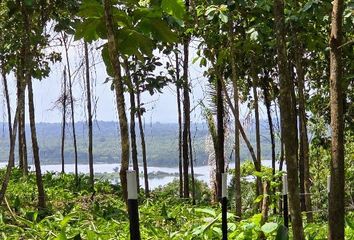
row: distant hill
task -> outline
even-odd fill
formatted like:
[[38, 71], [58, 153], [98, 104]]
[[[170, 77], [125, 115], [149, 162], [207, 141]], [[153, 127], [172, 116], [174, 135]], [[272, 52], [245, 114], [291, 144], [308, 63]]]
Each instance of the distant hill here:
[[[178, 166], [178, 124], [172, 123], [158, 123], [146, 124], [144, 127], [146, 136], [147, 154], [148, 164], [151, 166]], [[117, 122], [110, 122], [96, 121], [93, 126], [94, 142], [94, 163], [115, 163], [120, 162], [120, 140]], [[40, 150], [40, 155], [42, 164], [59, 164], [61, 161], [60, 149], [61, 149], [61, 123], [37, 123], [37, 131]], [[206, 165], [208, 157], [205, 147], [208, 131], [207, 125], [202, 123], [193, 123], [191, 127], [194, 149], [194, 156], [196, 161], [196, 165]], [[78, 155], [79, 163], [87, 163], [87, 125], [83, 122], [76, 123], [78, 150]], [[0, 142], [0, 162], [7, 161], [9, 145], [7, 129], [7, 123], [0, 123], [2, 127]], [[73, 163], [74, 159], [74, 150], [72, 138], [72, 131], [69, 123], [66, 132], [65, 157], [66, 163]], [[266, 122], [262, 122], [262, 159], [271, 159], [269, 136]], [[29, 126], [26, 126], [26, 130], [28, 150], [29, 162], [32, 163], [32, 157]], [[228, 158], [232, 156], [232, 132], [230, 132], [227, 150], [225, 156]], [[249, 158], [248, 151], [242, 144], [241, 153], [241, 159]], [[251, 128], [247, 131], [251, 141], [255, 146], [254, 128]], [[141, 158], [140, 143], [139, 136], [137, 140], [139, 158]], [[138, 137], [138, 129], [136, 129]]]

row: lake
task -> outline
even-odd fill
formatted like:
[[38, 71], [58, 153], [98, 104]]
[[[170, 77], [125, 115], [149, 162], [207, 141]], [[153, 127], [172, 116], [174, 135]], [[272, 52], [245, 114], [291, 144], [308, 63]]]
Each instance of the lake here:
[[[160, 178], [155, 177], [149, 179], [149, 188], [153, 189], [171, 182], [179, 176], [165, 176]], [[120, 167], [120, 164], [111, 164], [99, 163], [94, 165], [94, 169], [95, 173], [114, 173], [116, 169]], [[198, 180], [201, 180], [209, 184], [210, 178], [209, 172], [211, 167], [207, 166], [199, 166], [194, 168], [194, 171]], [[163, 172], [171, 174], [178, 174], [178, 167], [148, 167], [148, 173], [158, 172]], [[61, 172], [61, 164], [54, 164], [52, 165], [42, 165], [41, 167], [42, 173], [49, 172]], [[80, 164], [79, 163], [78, 168], [79, 173], [89, 174], [89, 169], [88, 165]], [[65, 171], [68, 173], [73, 173], [75, 165], [73, 164], [65, 164]], [[271, 160], [263, 160], [262, 165], [269, 167], [271, 167]], [[0, 168], [5, 167], [7, 164], [3, 162], [0, 162]], [[229, 166], [231, 169], [234, 168], [234, 163], [229, 163]], [[141, 185], [143, 185], [143, 179], [141, 176], [140, 181]], [[31, 170], [34, 170], [34, 166], [30, 164]], [[142, 166], [139, 166], [139, 171], [142, 172]], [[117, 171], [117, 179], [119, 179], [119, 174]], [[276, 164], [278, 169], [278, 162], [277, 164]]]

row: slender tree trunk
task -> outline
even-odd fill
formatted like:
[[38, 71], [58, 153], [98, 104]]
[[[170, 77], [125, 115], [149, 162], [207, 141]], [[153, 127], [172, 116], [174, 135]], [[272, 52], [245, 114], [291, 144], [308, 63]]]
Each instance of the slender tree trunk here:
[[75, 125], [74, 100], [72, 88], [72, 84], [73, 84], [70, 66], [70, 64], [68, 52], [69, 47], [67, 42], [65, 33], [64, 32], [63, 37], [65, 52], [68, 75], [69, 85], [69, 94], [71, 114], [71, 121], [73, 137], [74, 149], [74, 153], [75, 173], [75, 179], [77, 186], [78, 184], [78, 160], [77, 145], [76, 132]]
[[[272, 163], [272, 169], [273, 181], [275, 180], [274, 177], [276, 170], [276, 165], [275, 167], [276, 159], [275, 146], [275, 142], [274, 129], [272, 116], [271, 111], [271, 98], [270, 93], [271, 89], [270, 84], [270, 80], [267, 75], [266, 78], [262, 79], [262, 86], [264, 98], [264, 103], [266, 107], [268, 121], [270, 138], [271, 138], [271, 143]], [[273, 212], [275, 215], [276, 213], [276, 208], [274, 205]], [[273, 188], [271, 191], [275, 191]]]
[[29, 110], [29, 114], [31, 133], [32, 145], [34, 162], [36, 175], [36, 179], [38, 191], [38, 208], [41, 209], [46, 209], [45, 193], [42, 178], [40, 162], [39, 154], [39, 150], [36, 131], [35, 118], [35, 114], [33, 98], [33, 94], [32, 81], [31, 77], [27, 75], [28, 95]]
[[292, 96], [294, 95], [294, 89], [292, 80], [290, 78], [286, 49], [286, 42], [285, 38], [286, 34], [285, 29], [284, 6], [283, 0], [274, 0], [275, 32], [276, 30], [277, 50], [280, 85], [280, 104], [281, 122], [282, 136], [285, 148], [285, 157], [287, 164], [288, 186], [290, 211], [292, 219], [292, 227], [294, 239], [301, 240], [305, 240], [300, 209], [300, 204], [298, 184], [297, 152], [297, 147], [293, 144], [297, 142], [296, 121], [296, 117], [294, 107], [294, 100]]
[[[3, 65], [1, 65], [1, 72], [3, 80], [4, 92], [5, 97], [6, 101], [7, 114], [8, 122], [9, 140], [10, 146], [12, 146], [12, 128], [11, 111], [11, 107], [8, 88], [7, 82], [7, 78], [5, 70]], [[15, 165], [14, 164], [14, 159], [11, 159], [11, 164]]]
[[222, 75], [218, 68], [217, 68], [215, 69], [218, 75], [216, 81], [216, 100], [217, 110], [216, 108], [217, 114], [217, 135], [216, 168], [216, 175], [217, 193], [217, 197], [220, 201], [222, 197], [223, 196], [221, 196], [222, 184], [222, 172], [223, 174], [225, 170], [224, 147], [224, 104], [222, 88], [222, 84], [223, 80]]
[[311, 183], [309, 169], [309, 145], [307, 133], [307, 122], [305, 108], [305, 102], [304, 87], [305, 79], [303, 61], [302, 59], [303, 55], [303, 51], [301, 46], [297, 46], [295, 57], [295, 63], [298, 80], [298, 101], [299, 109], [298, 113], [299, 117], [299, 129], [300, 133], [299, 150], [299, 158], [300, 180], [300, 191], [305, 194], [301, 196], [301, 201], [303, 206], [304, 206], [303, 210], [306, 211], [307, 219], [308, 223], [313, 221], [312, 207], [310, 191], [310, 187]]
[[118, 113], [119, 123], [120, 127], [121, 145], [122, 154], [121, 155], [121, 159], [120, 180], [122, 185], [123, 193], [123, 197], [126, 202], [127, 200], [127, 185], [126, 172], [129, 166], [129, 150], [130, 146], [129, 141], [129, 135], [128, 124], [125, 109], [124, 93], [123, 82], [121, 72], [121, 64], [119, 58], [118, 48], [116, 39], [114, 34], [115, 30], [113, 23], [112, 14], [112, 9], [111, 11], [112, 4], [110, 0], [104, 0], [105, 22], [107, 30], [108, 45], [110, 61], [114, 69], [114, 83]]
[[18, 120], [19, 121], [18, 126], [18, 132], [19, 148], [18, 146], [19, 154], [19, 159], [20, 169], [22, 169], [24, 175], [28, 175], [27, 151], [26, 141], [25, 124], [25, 89], [26, 87], [25, 80], [23, 75], [21, 75], [18, 80], [17, 83], [17, 96], [21, 102], [21, 107]]
[[252, 146], [244, 130], [240, 121], [236, 116], [238, 116], [237, 112], [236, 112], [235, 108], [232, 103], [231, 99], [227, 91], [224, 81], [221, 81], [222, 87], [222, 89], [225, 95], [227, 102], [227, 103], [231, 110], [236, 122], [235, 122], [244, 141], [251, 155], [253, 162], [255, 166], [256, 171], [259, 171], [260, 173], [260, 169], [258, 168], [257, 159]]
[[263, 86], [264, 101], [266, 108], [268, 121], [270, 136], [271, 140], [271, 144], [272, 162], [272, 173], [274, 176], [276, 169], [275, 165], [276, 161], [275, 144], [275, 138], [273, 121], [271, 111], [271, 98], [268, 87], [267, 83], [263, 83], [262, 88]]
[[175, 54], [176, 56], [176, 85], [177, 99], [178, 119], [178, 141], [179, 159], [179, 163], [178, 161], [179, 169], [179, 195], [181, 199], [183, 196], [183, 176], [182, 149], [182, 117], [181, 108], [180, 83], [179, 64], [179, 56], [177, 50]]
[[62, 127], [61, 146], [61, 157], [62, 173], [66, 172], [65, 171], [65, 139], [66, 121], [66, 117], [67, 93], [66, 86], [67, 84], [66, 69], [64, 69], [63, 74], [63, 90], [62, 95], [63, 93], [62, 104]]
[[268, 221], [269, 204], [269, 193], [270, 183], [267, 181], [266, 180], [263, 184], [263, 189], [262, 191], [264, 196], [262, 202], [262, 220], [262, 224], [263, 224]]
[[195, 190], [196, 192], [195, 183], [194, 169], [194, 165], [193, 160], [194, 162], [193, 154], [193, 150], [191, 136], [191, 132], [189, 129], [189, 146], [190, 146], [189, 150], [190, 154], [191, 176], [192, 193], [192, 202], [194, 206], [196, 203], [196, 196]]
[[127, 81], [126, 81], [128, 85], [130, 100], [130, 130], [131, 148], [131, 152], [133, 168], [136, 172], [137, 189], [139, 193], [139, 189], [140, 187], [139, 180], [139, 171], [138, 160], [137, 145], [136, 141], [135, 122], [135, 115], [137, 111], [135, 100], [134, 86], [133, 85], [131, 76], [130, 71], [129, 64], [127, 59], [124, 59], [124, 63], [126, 71]]
[[[261, 170], [261, 150], [260, 133], [260, 129], [259, 110], [259, 105], [257, 89], [257, 85], [259, 84], [259, 80], [257, 74], [257, 73], [252, 64], [252, 85], [254, 101], [255, 119], [256, 130], [256, 134], [257, 160], [257, 168]], [[257, 177], [256, 180], [257, 184], [256, 193], [257, 196], [263, 193], [262, 189], [263, 191], [262, 181], [260, 177]]]
[[343, 69], [342, 64], [342, 52], [339, 46], [341, 45], [342, 39], [342, 26], [344, 6], [344, 0], [334, 0], [333, 3], [330, 42], [329, 41], [330, 49], [330, 97], [331, 115], [332, 147], [331, 170], [331, 178], [329, 202], [329, 233], [328, 238], [331, 240], [337, 240], [344, 239], [344, 228], [345, 224], [344, 219], [345, 213], [344, 202], [345, 194], [344, 190], [345, 182], [344, 155], [344, 130], [343, 107], [343, 86], [342, 73]]
[[[184, 49], [183, 72], [183, 111], [184, 115], [182, 139], [183, 139], [182, 149], [183, 157], [183, 177], [184, 175], [183, 184], [183, 198], [189, 198], [189, 173], [188, 169], [189, 165], [189, 156], [188, 135], [188, 131], [190, 128], [190, 104], [189, 89], [190, 91], [189, 84], [188, 76], [189, 66], [189, 37], [185, 36], [183, 40], [184, 44], [183, 49]], [[189, 10], [189, 1], [187, 0], [186, 3], [186, 9]]]
[[92, 116], [91, 97], [90, 76], [90, 68], [89, 63], [90, 65], [89, 58], [88, 45], [86, 41], [84, 41], [85, 62], [86, 81], [87, 101], [87, 106], [88, 126], [88, 138], [89, 142], [88, 147], [88, 153], [90, 181], [91, 191], [94, 192], [94, 168], [93, 163], [94, 165], [93, 152], [93, 131]]
[[26, 6], [22, 4], [22, 13], [24, 22], [25, 35], [24, 42], [25, 56], [24, 54], [25, 59], [23, 67], [24, 75], [26, 82], [24, 83], [28, 85], [28, 97], [29, 115], [31, 134], [32, 146], [36, 177], [36, 181], [38, 190], [38, 209], [40, 210], [46, 208], [45, 192], [44, 189], [42, 178], [41, 168], [40, 163], [39, 150], [37, 138], [35, 116], [35, 112], [33, 94], [32, 79], [30, 66], [29, 64], [32, 60], [30, 37], [32, 33], [31, 32], [31, 20]]
[[139, 85], [138, 81], [136, 81], [137, 95], [138, 115], [138, 120], [140, 135], [141, 139], [141, 143], [143, 160], [143, 166], [144, 178], [145, 196], [148, 197], [149, 197], [149, 183], [148, 176], [147, 163], [146, 148], [145, 137], [142, 120], [142, 112], [141, 107], [140, 92]]
[[[238, 81], [238, 77], [237, 66], [235, 60], [235, 53], [234, 40], [233, 37], [230, 43], [231, 49], [231, 59], [232, 75], [233, 93], [233, 97], [235, 112], [235, 122], [234, 126], [235, 130], [234, 136], [235, 146], [235, 204], [236, 216], [237, 220], [241, 220], [242, 208], [242, 204], [241, 181], [241, 170], [240, 147], [240, 137], [239, 128], [236, 123], [239, 118], [239, 98]], [[233, 28], [231, 28], [231, 32], [233, 35]]]
[[11, 143], [9, 153], [9, 158], [6, 170], [4, 177], [2, 181], [0, 193], [0, 204], [2, 204], [5, 197], [5, 195], [11, 175], [14, 165], [12, 161], [13, 157], [14, 159], [15, 150], [15, 146], [17, 129], [19, 112], [20, 107], [19, 104], [20, 103], [18, 100], [16, 110], [15, 117], [13, 125], [13, 130], [10, 143]]

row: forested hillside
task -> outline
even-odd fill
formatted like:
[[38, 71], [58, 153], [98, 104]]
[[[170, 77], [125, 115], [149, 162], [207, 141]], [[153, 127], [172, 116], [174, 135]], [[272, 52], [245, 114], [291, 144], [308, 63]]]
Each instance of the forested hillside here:
[[[147, 155], [149, 166], [178, 167], [178, 139], [175, 138], [178, 133], [178, 124], [158, 123], [145, 123], [146, 139], [148, 147], [148, 153]], [[117, 122], [111, 122], [95, 121], [93, 124], [93, 145], [94, 150], [93, 154], [95, 163], [120, 163], [119, 132]], [[40, 150], [41, 162], [44, 164], [61, 164], [60, 140], [61, 134], [61, 124], [57, 123], [37, 123], [38, 140], [40, 145]], [[192, 125], [191, 129], [193, 142], [193, 150], [195, 153], [195, 161], [197, 166], [208, 164], [208, 154], [206, 150], [207, 139], [209, 135], [208, 129], [206, 124], [197, 123]], [[87, 164], [88, 155], [86, 138], [88, 130], [87, 124], [83, 122], [76, 123], [77, 130], [78, 160], [79, 164]], [[271, 149], [269, 132], [266, 121], [262, 121], [261, 125], [262, 147], [263, 145], [262, 159], [271, 160]], [[2, 147], [0, 150], [0, 161], [5, 163], [9, 151], [8, 132], [4, 130], [1, 135], [0, 143]], [[72, 136], [69, 131], [67, 135], [66, 149], [65, 153], [66, 163], [74, 164], [74, 149], [72, 143]], [[250, 159], [246, 146], [242, 143], [241, 154], [242, 161]], [[228, 155], [229, 161], [233, 161], [232, 154], [234, 154], [229, 143]], [[254, 128], [251, 124], [246, 131], [252, 136], [252, 130], [254, 133]], [[30, 141], [30, 135], [29, 126], [26, 126], [27, 137]], [[32, 165], [32, 153], [28, 151], [28, 156]], [[250, 141], [254, 144], [256, 138], [251, 136]], [[138, 139], [138, 149], [140, 153], [141, 148], [140, 142]], [[141, 156], [139, 156], [139, 163], [141, 164]], [[232, 135], [232, 129], [228, 135]], [[8, 123], [0, 123], [2, 125]]]

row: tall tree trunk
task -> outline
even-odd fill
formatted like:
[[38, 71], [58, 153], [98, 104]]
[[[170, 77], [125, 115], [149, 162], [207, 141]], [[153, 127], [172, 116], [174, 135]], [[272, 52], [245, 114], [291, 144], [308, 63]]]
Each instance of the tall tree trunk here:
[[[230, 21], [229, 33], [231, 37], [230, 41], [231, 59], [231, 64], [232, 76], [231, 74], [233, 89], [233, 97], [235, 112], [235, 117], [234, 115], [235, 121], [234, 127], [235, 131], [234, 133], [235, 163], [235, 208], [236, 220], [240, 220], [242, 212], [242, 204], [241, 181], [241, 170], [240, 147], [240, 134], [239, 129], [236, 123], [236, 119], [239, 119], [239, 99], [238, 76], [237, 67], [235, 59], [236, 55], [234, 43], [235, 41], [234, 36], [234, 32], [233, 21]], [[231, 18], [233, 13], [230, 13]]]
[[138, 160], [137, 145], [136, 141], [135, 122], [135, 115], [137, 111], [137, 110], [135, 102], [135, 97], [134, 88], [130, 72], [129, 64], [128, 59], [124, 58], [124, 63], [126, 71], [127, 81], [129, 91], [130, 103], [130, 130], [131, 148], [131, 152], [133, 168], [136, 172], [137, 189], [139, 193], [139, 189], [140, 187], [139, 180], [139, 171]]
[[304, 93], [305, 79], [303, 61], [303, 50], [299, 43], [295, 53], [295, 63], [298, 81], [298, 102], [299, 108], [298, 112], [299, 118], [299, 130], [300, 134], [299, 149], [299, 158], [300, 180], [300, 190], [303, 194], [300, 199], [304, 207], [303, 210], [306, 211], [307, 219], [308, 223], [313, 221], [312, 207], [310, 191], [310, 187], [311, 183], [309, 169], [309, 145], [307, 133], [307, 122], [305, 108], [305, 102], [306, 102]]
[[331, 173], [331, 178], [329, 202], [329, 240], [335, 240], [344, 239], [344, 218], [345, 214], [344, 203], [345, 194], [344, 189], [345, 181], [344, 158], [344, 130], [343, 107], [344, 98], [343, 97], [342, 73], [343, 69], [342, 62], [342, 52], [340, 48], [342, 40], [342, 26], [344, 6], [344, 0], [335, 0], [331, 3], [333, 4], [331, 25], [330, 46], [330, 95], [331, 117], [332, 144]]
[[19, 112], [20, 106], [19, 107], [20, 102], [18, 101], [17, 100], [17, 105], [14, 122], [12, 127], [13, 131], [11, 137], [10, 144], [11, 142], [9, 153], [9, 157], [7, 166], [6, 171], [4, 177], [2, 181], [0, 193], [0, 204], [2, 204], [5, 197], [5, 195], [8, 185], [11, 176], [12, 170], [14, 166], [12, 159], [14, 158], [15, 150], [15, 146], [17, 129]]
[[[8, 88], [7, 82], [7, 78], [4, 65], [3, 65], [4, 63], [2, 61], [1, 69], [1, 73], [3, 81], [4, 91], [4, 93], [6, 101], [7, 114], [8, 122], [9, 140], [10, 146], [12, 146], [12, 128], [11, 111], [11, 107]], [[11, 164], [15, 165], [14, 164], [14, 159], [11, 159]]]
[[[253, 63], [251, 68], [252, 74], [252, 85], [254, 101], [255, 121], [256, 130], [256, 134], [257, 160], [257, 165], [256, 169], [262, 170], [261, 169], [261, 149], [260, 134], [260, 130], [259, 109], [259, 103], [258, 99], [257, 86], [259, 82], [258, 76], [256, 70], [254, 69], [254, 65]], [[256, 177], [257, 187], [256, 193], [257, 197], [258, 195], [262, 194], [263, 190], [262, 181], [260, 177]]]
[[62, 125], [61, 144], [61, 157], [62, 173], [66, 172], [65, 171], [65, 139], [66, 121], [66, 108], [67, 102], [66, 104], [67, 98], [67, 91], [66, 87], [67, 83], [66, 70], [64, 67], [63, 76], [63, 80], [62, 105]]
[[194, 166], [193, 159], [194, 161], [193, 154], [193, 149], [192, 145], [191, 132], [189, 128], [189, 146], [190, 146], [189, 150], [190, 154], [191, 176], [192, 195], [192, 202], [194, 206], [196, 203], [196, 192], [195, 181], [194, 170]]
[[286, 38], [285, 40], [286, 33], [285, 29], [284, 6], [283, 0], [274, 0], [275, 31], [276, 32], [278, 64], [280, 85], [280, 105], [281, 121], [282, 137], [284, 142], [285, 152], [285, 157], [287, 165], [288, 183], [289, 199], [290, 211], [292, 219], [292, 227], [294, 239], [301, 240], [305, 240], [300, 209], [300, 204], [298, 184], [297, 152], [297, 147], [293, 144], [297, 142], [296, 121], [296, 117], [294, 107], [294, 100], [292, 96], [294, 95], [294, 89], [293, 82], [290, 78], [286, 49]]
[[275, 165], [276, 161], [275, 144], [275, 138], [273, 121], [271, 111], [271, 104], [270, 87], [268, 81], [270, 80], [263, 79], [263, 81], [265, 81], [262, 85], [264, 98], [264, 102], [266, 107], [268, 121], [270, 136], [271, 140], [271, 144], [272, 162], [272, 173], [274, 176], [276, 169]]
[[[178, 140], [179, 160], [178, 164], [179, 168], [179, 195], [181, 199], [183, 196], [183, 176], [182, 149], [182, 120], [181, 105], [181, 101], [180, 90], [181, 92], [180, 83], [179, 63], [179, 60], [178, 49], [177, 49], [175, 54], [176, 60], [176, 85], [177, 99], [178, 119]], [[176, 48], [178, 48], [178, 44], [177, 46]]]
[[69, 94], [71, 114], [71, 121], [73, 137], [74, 149], [74, 153], [75, 173], [75, 179], [77, 186], [78, 184], [78, 162], [77, 143], [76, 137], [75, 120], [74, 101], [73, 93], [72, 88], [73, 82], [71, 73], [69, 57], [68, 53], [69, 47], [67, 41], [67, 37], [65, 33], [64, 32], [63, 37], [65, 52], [68, 75], [69, 85]]
[[29, 114], [30, 123], [31, 135], [33, 154], [35, 168], [36, 176], [36, 180], [38, 191], [38, 208], [41, 209], [46, 209], [45, 193], [42, 178], [40, 162], [39, 155], [39, 150], [36, 131], [35, 118], [35, 112], [34, 108], [33, 95], [32, 80], [30, 76], [31, 75], [27, 75], [28, 94]]
[[[28, 51], [28, 49], [26, 49], [26, 46], [22, 45], [20, 49], [19, 64], [18, 63], [17, 76], [17, 97], [21, 102], [20, 106], [21, 106], [18, 119], [19, 123], [18, 124], [18, 143], [19, 149], [18, 147], [19, 154], [18, 152], [19, 164], [20, 168], [26, 176], [28, 171], [27, 158], [26, 138], [25, 131], [25, 94], [26, 82], [25, 78], [24, 67], [26, 63], [26, 59]], [[27, 169], [25, 169], [24, 165], [26, 165]]]
[[89, 139], [88, 150], [89, 170], [91, 191], [93, 192], [94, 190], [94, 168], [93, 163], [94, 165], [93, 152], [93, 130], [92, 117], [91, 96], [90, 76], [89, 55], [88, 49], [88, 45], [86, 41], [84, 41], [85, 62], [86, 77], [86, 81], [87, 101], [87, 107], [88, 127], [88, 141]]
[[216, 90], [217, 120], [217, 135], [216, 168], [216, 175], [217, 193], [217, 197], [220, 201], [222, 197], [221, 195], [222, 185], [222, 172], [223, 174], [225, 170], [224, 147], [224, 104], [222, 88], [222, 82], [223, 80], [222, 75], [219, 71], [219, 69], [215, 69], [218, 75], [216, 81]]
[[127, 118], [125, 110], [124, 92], [122, 75], [121, 74], [121, 64], [119, 58], [118, 48], [116, 39], [114, 34], [115, 30], [113, 23], [112, 14], [112, 4], [110, 0], [104, 0], [105, 24], [106, 24], [107, 32], [109, 54], [110, 60], [114, 70], [114, 84], [118, 114], [120, 128], [121, 144], [121, 151], [122, 149], [121, 158], [120, 181], [121, 181], [123, 192], [123, 197], [126, 202], [127, 200], [127, 185], [126, 172], [129, 166], [129, 150], [130, 146], [129, 141], [129, 134]]
[[47, 208], [46, 207], [45, 193], [44, 189], [41, 170], [39, 152], [36, 129], [35, 114], [32, 81], [30, 63], [32, 60], [32, 55], [30, 51], [31, 47], [30, 38], [31, 34], [31, 19], [25, 5], [22, 5], [22, 14], [23, 16], [25, 33], [26, 35], [24, 39], [24, 48], [25, 50], [24, 55], [25, 59], [23, 68], [24, 75], [26, 82], [24, 83], [28, 85], [28, 97], [29, 115], [31, 134], [32, 146], [36, 177], [36, 181], [38, 192], [38, 208], [39, 210]]
[[[274, 129], [272, 116], [271, 111], [271, 98], [270, 93], [271, 89], [271, 85], [270, 83], [271, 79], [266, 76], [266, 77], [262, 79], [262, 84], [261, 84], [263, 92], [264, 98], [264, 103], [266, 107], [268, 121], [270, 138], [271, 138], [271, 144], [272, 164], [272, 173], [273, 177], [274, 177], [276, 170], [276, 165], [275, 167], [276, 162], [275, 143]], [[274, 205], [273, 212], [275, 215], [276, 213], [276, 208]], [[275, 180], [274, 178], [273, 181]]]
[[140, 96], [140, 92], [138, 80], [137, 82], [136, 80], [137, 98], [138, 112], [137, 112], [139, 128], [140, 134], [142, 151], [143, 163], [144, 180], [145, 196], [148, 197], [149, 197], [149, 183], [148, 176], [147, 163], [146, 148], [145, 137], [142, 120], [142, 113]]
[[[189, 165], [189, 153], [188, 134], [190, 127], [190, 104], [189, 89], [190, 91], [189, 84], [188, 76], [189, 66], [189, 42], [190, 40], [188, 36], [185, 36], [183, 40], [184, 45], [183, 46], [184, 57], [183, 64], [183, 111], [184, 115], [183, 124], [183, 131], [182, 136], [183, 142], [182, 146], [183, 146], [182, 150], [183, 156], [183, 177], [184, 175], [183, 182], [183, 198], [189, 198], [189, 173], [188, 169]], [[189, 6], [189, 1], [187, 0], [186, 3], [186, 8], [188, 12]]]

